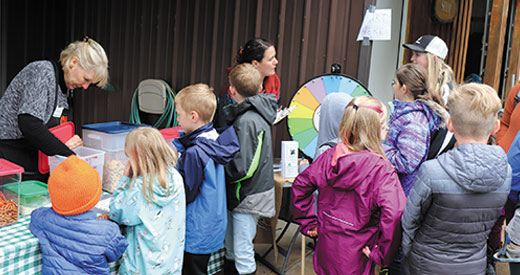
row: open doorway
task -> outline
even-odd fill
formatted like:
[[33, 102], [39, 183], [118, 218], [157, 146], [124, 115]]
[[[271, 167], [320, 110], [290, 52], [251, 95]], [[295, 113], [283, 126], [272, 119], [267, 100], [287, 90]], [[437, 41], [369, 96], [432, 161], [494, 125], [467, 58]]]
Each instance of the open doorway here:
[[[470, 23], [470, 31], [466, 58], [464, 78], [464, 82], [469, 82], [483, 79], [485, 72], [485, 64], [488, 50], [487, 46], [489, 33], [488, 34], [491, 16], [492, 0], [473, 0], [471, 20]], [[516, 4], [516, 0], [510, 0], [509, 3], [506, 34], [504, 39], [502, 61], [500, 77], [500, 84], [497, 90], [499, 96], [504, 100], [507, 93], [520, 78], [513, 73], [510, 77], [508, 69], [509, 60], [511, 53], [511, 46], [515, 16]]]
[[483, 46], [487, 39], [487, 34], [489, 17], [486, 16], [490, 8], [489, 5], [492, 0], [473, 0], [472, 14], [470, 24], [470, 32], [468, 40], [468, 45], [465, 65], [464, 82], [473, 81], [482, 81], [483, 75], [485, 52]]

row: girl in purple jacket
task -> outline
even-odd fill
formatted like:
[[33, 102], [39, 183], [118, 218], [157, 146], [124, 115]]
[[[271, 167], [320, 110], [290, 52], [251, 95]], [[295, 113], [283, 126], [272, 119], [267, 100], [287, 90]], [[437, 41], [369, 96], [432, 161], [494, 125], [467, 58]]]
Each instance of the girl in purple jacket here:
[[413, 64], [407, 64], [402, 66], [397, 70], [395, 78], [392, 84], [395, 98], [392, 102], [394, 107], [390, 117], [388, 128], [388, 132], [383, 143], [383, 148], [386, 156], [391, 163], [395, 168], [397, 172], [406, 196], [408, 195], [415, 182], [420, 165], [427, 159], [432, 135], [435, 132], [441, 127], [445, 127], [446, 122], [449, 115], [444, 106], [440, 97], [437, 93], [433, 93], [428, 87], [428, 80], [426, 70], [419, 65]]
[[[393, 256], [400, 241], [400, 219], [406, 200], [396, 172], [386, 158], [381, 146], [382, 127], [386, 118], [384, 105], [375, 98], [364, 96], [353, 98], [346, 108], [340, 126], [340, 142], [320, 155], [311, 165], [296, 178], [292, 186], [293, 196], [293, 214], [295, 221], [301, 224], [300, 231], [304, 234], [318, 239], [314, 256], [314, 268], [317, 274], [373, 274], [375, 265], [386, 266], [393, 260]], [[313, 193], [316, 189], [320, 191], [317, 200], [317, 213], [315, 210]]]

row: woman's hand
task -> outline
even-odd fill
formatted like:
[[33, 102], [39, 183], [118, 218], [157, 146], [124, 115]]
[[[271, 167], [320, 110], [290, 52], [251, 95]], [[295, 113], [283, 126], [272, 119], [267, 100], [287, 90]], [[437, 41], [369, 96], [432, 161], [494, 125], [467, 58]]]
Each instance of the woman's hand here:
[[318, 227], [315, 227], [311, 228], [311, 229], [307, 231], [307, 235], [311, 237], [316, 237], [318, 235], [317, 228]]
[[68, 140], [65, 144], [68, 148], [72, 150], [78, 147], [83, 146], [83, 142], [81, 138], [78, 135], [74, 135], [73, 137]]
[[123, 176], [130, 177], [134, 176], [133, 175], [132, 167], [131, 166], [130, 161], [128, 161], [125, 167], [124, 171]]

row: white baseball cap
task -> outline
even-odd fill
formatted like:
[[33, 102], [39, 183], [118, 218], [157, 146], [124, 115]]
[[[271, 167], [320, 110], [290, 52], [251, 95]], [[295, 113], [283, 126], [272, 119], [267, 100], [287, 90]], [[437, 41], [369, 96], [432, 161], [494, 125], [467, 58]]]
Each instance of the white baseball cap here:
[[437, 56], [441, 58], [441, 59], [445, 59], [447, 55], [448, 51], [447, 45], [442, 39], [437, 36], [429, 35], [423, 35], [416, 40], [413, 44], [403, 44], [403, 47], [407, 48], [414, 51], [421, 52], [427, 52]]

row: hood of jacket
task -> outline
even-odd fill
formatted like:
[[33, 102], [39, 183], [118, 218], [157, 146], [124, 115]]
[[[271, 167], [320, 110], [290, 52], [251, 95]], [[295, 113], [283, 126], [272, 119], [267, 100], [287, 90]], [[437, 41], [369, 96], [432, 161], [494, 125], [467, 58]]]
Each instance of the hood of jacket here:
[[366, 167], [380, 167], [376, 165], [381, 156], [367, 150], [365, 150], [358, 152], [347, 152], [341, 148], [342, 143], [340, 143], [329, 150], [334, 152], [333, 160], [331, 164], [331, 168], [326, 171], [326, 179], [330, 186], [336, 189], [344, 190], [346, 191], [355, 189], [364, 182], [364, 179], [374, 172], [370, 169], [366, 169]]
[[422, 112], [427, 117], [428, 121], [428, 125], [430, 132], [436, 131], [440, 127], [446, 127], [447, 119], [449, 118], [449, 114], [446, 109], [437, 103], [433, 101], [429, 100], [423, 100], [419, 99], [412, 102], [405, 102], [397, 100], [393, 100], [394, 111], [392, 112], [392, 116], [391, 120], [394, 120], [401, 116], [405, 116], [413, 112]]
[[239, 142], [235, 130], [231, 127], [226, 127], [219, 135], [213, 127], [213, 123], [211, 122], [199, 128], [187, 135], [181, 134], [179, 138], [173, 141], [179, 152], [184, 152], [185, 148], [191, 147], [191, 146], [196, 144], [203, 151], [212, 159], [217, 163], [222, 164], [228, 163], [239, 149]]
[[443, 154], [438, 157], [439, 164], [453, 180], [463, 188], [473, 192], [489, 192], [497, 189], [503, 184], [506, 179], [508, 171], [508, 163], [507, 156], [501, 147], [476, 143], [460, 144], [452, 150], [450, 154]]
[[242, 103], [238, 104], [229, 105], [224, 108], [224, 112], [226, 117], [227, 124], [232, 125], [237, 118], [242, 114], [250, 110], [255, 110], [268, 124], [272, 125], [276, 118], [276, 111], [277, 107], [276, 96], [272, 94], [259, 94], [254, 96], [246, 98]]
[[[174, 167], [169, 167], [166, 173], [167, 180], [166, 181], [167, 187], [162, 189], [158, 183], [158, 176], [155, 180], [157, 183], [152, 185], [153, 199], [153, 203], [161, 207], [163, 207], [171, 202], [175, 198], [171, 194], [175, 192], [174, 180], [172, 179], [168, 180], [168, 177], [174, 177], [174, 173], [178, 173]], [[132, 188], [137, 188], [141, 190], [143, 189], [143, 182], [140, 180], [136, 180]]]
[[320, 116], [319, 123], [319, 131], [317, 145], [317, 151], [324, 144], [333, 141], [335, 142], [338, 138], [339, 134], [339, 125], [341, 121], [345, 108], [352, 99], [351, 95], [344, 93], [331, 93], [326, 96], [321, 106]]
[[450, 116], [449, 113], [446, 108], [445, 108], [439, 104], [432, 100], [425, 100], [419, 99], [418, 101], [422, 102], [425, 105], [429, 107], [431, 111], [437, 115], [439, 119], [439, 127], [443, 128], [446, 127], [447, 121]]

